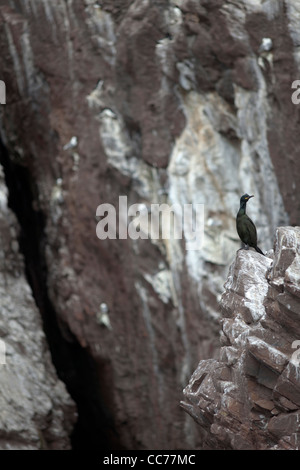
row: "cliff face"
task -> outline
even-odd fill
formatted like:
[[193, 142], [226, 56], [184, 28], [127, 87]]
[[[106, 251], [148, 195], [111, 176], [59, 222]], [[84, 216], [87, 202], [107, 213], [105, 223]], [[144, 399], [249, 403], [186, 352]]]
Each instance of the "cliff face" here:
[[235, 449], [299, 449], [300, 443], [299, 419], [300, 415], [300, 354], [298, 350], [300, 343], [300, 288], [299, 273], [300, 251], [300, 227], [282, 227], [277, 230], [273, 259], [248, 251], [239, 251], [230, 269], [221, 300], [222, 314], [221, 346], [219, 359], [202, 360], [184, 391], [185, 399], [181, 405], [199, 424], [204, 448]]
[[[296, 196], [299, 192], [300, 161], [297, 157], [299, 108], [291, 102], [291, 84], [297, 77], [299, 66], [298, 10], [293, 1], [241, 1], [144, 0], [130, 1], [57, 0], [39, 2], [12, 0], [0, 0], [0, 79], [6, 82], [6, 105], [0, 105], [1, 162], [6, 176], [10, 206], [17, 216], [21, 229], [20, 250], [24, 256], [26, 273], [41, 315], [55, 366], [77, 404], [79, 419], [73, 440], [74, 447], [179, 448], [199, 445], [197, 428], [178, 405], [182, 391], [199, 359], [213, 358], [218, 348], [219, 302], [228, 268], [240, 246], [235, 227], [235, 216], [242, 193], [256, 194], [248, 210], [257, 224], [261, 249], [269, 249], [276, 226], [299, 223], [300, 209]], [[117, 209], [121, 195], [127, 195], [129, 205], [137, 203], [148, 209], [152, 203], [185, 204], [205, 203], [205, 236], [202, 250], [186, 251], [186, 240], [99, 240], [96, 235], [96, 208], [103, 203], [110, 203]]]
[[1, 241], [0, 296], [1, 300], [0, 317], [0, 404], [1, 408], [0, 421], [0, 450], [71, 449], [70, 435], [77, 418], [75, 404], [70, 398], [62, 381], [58, 380], [57, 375], [52, 363], [50, 354], [40, 315], [24, 274], [24, 261], [19, 252], [18, 236], [20, 228], [15, 216], [7, 206], [7, 190], [4, 180], [4, 172], [0, 171], [0, 209]]

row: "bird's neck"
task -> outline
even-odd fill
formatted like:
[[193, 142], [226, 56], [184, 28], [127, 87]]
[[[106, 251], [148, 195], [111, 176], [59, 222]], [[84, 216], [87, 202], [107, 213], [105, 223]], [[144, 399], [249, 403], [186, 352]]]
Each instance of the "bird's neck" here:
[[239, 210], [238, 215], [242, 215], [246, 214], [246, 202], [242, 202], [240, 205], [240, 209]]

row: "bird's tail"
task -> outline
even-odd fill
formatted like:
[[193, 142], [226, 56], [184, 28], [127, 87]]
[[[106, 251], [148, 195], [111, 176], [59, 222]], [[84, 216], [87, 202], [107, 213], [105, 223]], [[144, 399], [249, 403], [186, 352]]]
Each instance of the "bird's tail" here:
[[264, 254], [258, 246], [256, 246], [254, 247], [256, 251], [264, 256], [266, 256]]

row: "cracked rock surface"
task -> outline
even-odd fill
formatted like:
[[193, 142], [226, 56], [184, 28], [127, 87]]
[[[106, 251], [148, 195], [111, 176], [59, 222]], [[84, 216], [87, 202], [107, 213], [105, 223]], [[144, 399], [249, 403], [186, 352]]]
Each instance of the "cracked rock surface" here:
[[70, 449], [70, 435], [76, 420], [76, 407], [65, 388], [65, 384], [59, 380], [52, 362], [40, 315], [25, 277], [23, 257], [19, 254], [17, 238], [19, 226], [13, 213], [7, 206], [7, 192], [2, 171], [0, 177], [0, 200], [1, 208], [0, 215], [1, 259], [0, 282], [0, 382], [0, 449], [7, 450]]
[[221, 347], [218, 359], [204, 360], [200, 362], [184, 392], [183, 408], [194, 418], [199, 425], [204, 448], [227, 449], [300, 449], [300, 355], [297, 349], [300, 344], [300, 297], [299, 293], [300, 227], [279, 227], [276, 232], [273, 259], [259, 255], [253, 251], [240, 250], [230, 268], [221, 302], [222, 314]]
[[[299, 224], [300, 161], [299, 156], [299, 107], [291, 102], [291, 83], [299, 77], [299, 10], [296, 1], [256, 0], [100, 0], [0, 0], [0, 79], [6, 83], [6, 104], [0, 106], [0, 160], [6, 174], [9, 193], [19, 220], [24, 243], [17, 245], [18, 237], [14, 237], [13, 254], [25, 253], [25, 270], [41, 314], [55, 329], [45, 328], [56, 368], [76, 402], [79, 416], [73, 446], [79, 448], [171, 449], [198, 448], [200, 444], [197, 426], [179, 406], [182, 392], [199, 360], [215, 358], [219, 345], [219, 303], [228, 269], [241, 245], [234, 226], [240, 196], [246, 192], [255, 195], [247, 211], [257, 226], [260, 248], [265, 251], [271, 248], [276, 227]], [[119, 196], [127, 196], [128, 207], [136, 204], [144, 211], [149, 211], [152, 204], [204, 204], [204, 238], [201, 250], [188, 251], [186, 233], [181, 240], [150, 237], [142, 239], [118, 239], [119, 225], [116, 230], [116, 239], [97, 239], [96, 228], [99, 222], [96, 212], [98, 205], [109, 203], [115, 208], [119, 222]], [[230, 317], [224, 327], [229, 336], [247, 331], [244, 322], [262, 322], [265, 314], [261, 302], [268, 287], [265, 282], [257, 294], [253, 282], [242, 307], [243, 316], [235, 333], [230, 331]], [[295, 289], [297, 267], [291, 265], [285, 273], [286, 290], [278, 300], [278, 308], [288, 310], [282, 316], [291, 323], [294, 302], [287, 301], [288, 285]], [[250, 263], [247, 269], [254, 279], [261, 278], [268, 265]], [[245, 293], [232, 272], [232, 287], [239, 293], [227, 302], [235, 302]], [[267, 349], [268, 339], [262, 338], [263, 344], [247, 343], [252, 352]], [[160, 229], [169, 225], [168, 213], [163, 210]], [[10, 265], [11, 255], [9, 251], [2, 261]], [[283, 276], [280, 272], [273, 283], [280, 283]], [[136, 226], [138, 217], [129, 217]], [[235, 350], [227, 350], [234, 360]], [[64, 353], [56, 346], [57, 337]]]

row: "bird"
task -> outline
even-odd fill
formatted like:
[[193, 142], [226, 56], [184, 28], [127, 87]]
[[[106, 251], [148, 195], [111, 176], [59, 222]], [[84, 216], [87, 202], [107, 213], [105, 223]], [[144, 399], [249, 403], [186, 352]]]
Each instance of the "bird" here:
[[252, 247], [259, 253], [265, 256], [261, 249], [257, 245], [257, 233], [256, 228], [252, 220], [247, 216], [246, 211], [246, 204], [250, 198], [254, 197], [254, 195], [249, 196], [248, 194], [244, 194], [240, 199], [240, 207], [236, 217], [236, 226], [238, 235], [242, 242], [246, 245], [246, 249]]

